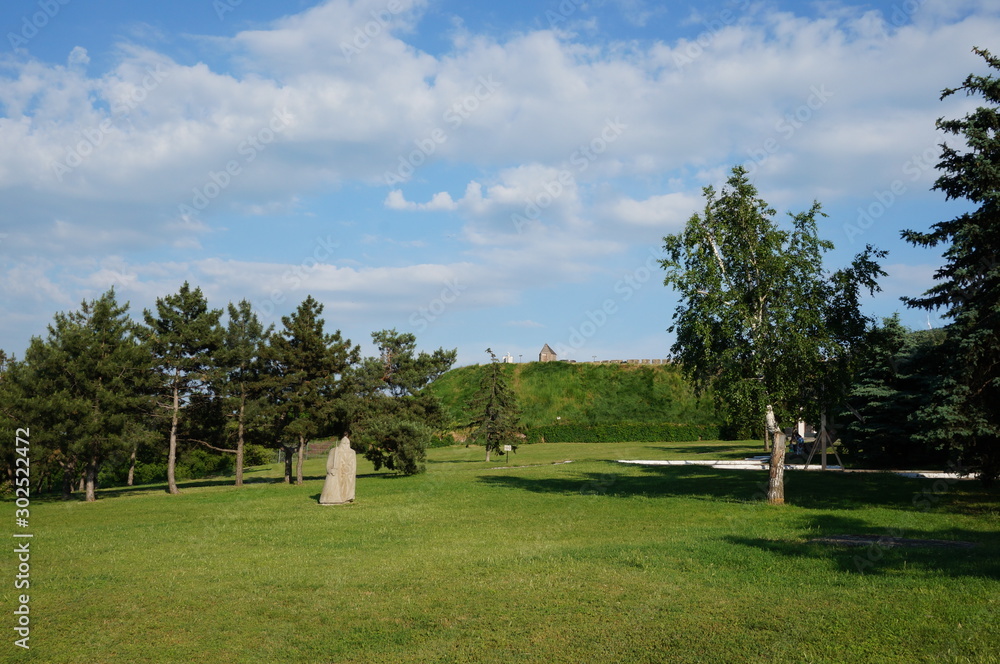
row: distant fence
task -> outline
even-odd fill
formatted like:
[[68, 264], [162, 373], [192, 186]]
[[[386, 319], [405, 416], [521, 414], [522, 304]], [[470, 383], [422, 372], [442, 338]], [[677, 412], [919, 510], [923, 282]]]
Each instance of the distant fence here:
[[618, 364], [641, 365], [652, 365], [671, 364], [672, 360], [668, 357], [663, 359], [648, 359], [608, 360], [598, 360], [590, 363], [603, 364]]

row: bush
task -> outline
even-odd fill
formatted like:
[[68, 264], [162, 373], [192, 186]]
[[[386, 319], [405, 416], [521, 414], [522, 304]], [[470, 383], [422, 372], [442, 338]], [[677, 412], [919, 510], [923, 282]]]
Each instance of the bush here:
[[229, 454], [214, 453], [203, 449], [195, 448], [186, 451], [179, 456], [175, 471], [176, 479], [200, 479], [211, 476], [228, 475], [234, 473], [235, 455]]
[[590, 425], [567, 424], [536, 427], [526, 431], [528, 443], [545, 442], [575, 442], [592, 443], [615, 442], [680, 442], [702, 440], [718, 440], [720, 436], [720, 428], [714, 425], [678, 424], [620, 423], [622, 424]]
[[261, 445], [251, 444], [247, 444], [244, 448], [244, 467], [248, 467], [264, 465], [270, 463], [274, 455], [273, 451]]
[[359, 428], [357, 439], [360, 447], [364, 449], [364, 456], [372, 461], [376, 470], [380, 470], [383, 466], [405, 475], [410, 475], [425, 472], [426, 449], [432, 438], [432, 431], [425, 425], [416, 421], [396, 419], [392, 417], [377, 417], [366, 421], [363, 430]]

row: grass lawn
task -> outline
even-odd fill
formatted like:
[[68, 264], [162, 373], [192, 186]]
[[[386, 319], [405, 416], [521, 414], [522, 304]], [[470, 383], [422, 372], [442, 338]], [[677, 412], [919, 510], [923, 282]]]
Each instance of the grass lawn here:
[[[906, 479], [890, 475], [787, 472], [787, 506], [773, 509], [760, 501], [766, 473], [691, 467], [641, 467], [616, 464], [615, 458], [739, 458], [759, 451], [755, 444], [701, 442], [648, 444], [553, 444], [524, 446], [508, 461], [484, 463], [482, 449], [458, 447], [430, 450], [427, 474], [406, 478], [378, 474], [360, 457], [356, 504], [342, 507], [318, 505], [324, 459], [308, 460], [304, 486], [278, 484], [279, 467], [256, 469], [240, 491], [224, 480], [183, 483], [181, 496], [168, 496], [158, 487], [103, 491], [97, 504], [35, 499], [31, 511], [31, 650], [13, 647], [16, 555], [2, 555], [6, 644], [0, 645], [0, 661], [81, 664], [161, 662], [305, 662], [309, 663], [550, 662], [999, 662], [1000, 644], [1000, 490], [984, 491], [979, 483]], [[808, 542], [813, 537], [838, 534], [865, 534], [972, 541], [973, 548], [845, 548]]]

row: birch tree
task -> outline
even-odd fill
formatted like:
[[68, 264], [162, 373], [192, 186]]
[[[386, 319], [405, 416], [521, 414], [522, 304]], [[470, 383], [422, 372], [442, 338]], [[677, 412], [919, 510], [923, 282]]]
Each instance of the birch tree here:
[[[700, 392], [710, 386], [722, 411], [726, 414], [731, 432], [741, 437], [758, 436], [764, 427], [766, 406], [772, 405], [778, 422], [788, 425], [803, 415], [815, 416], [848, 388], [853, 348], [863, 341], [869, 319], [860, 313], [860, 293], [878, 291], [877, 278], [884, 274], [876, 261], [886, 254], [869, 246], [846, 268], [830, 274], [823, 268], [823, 256], [834, 244], [818, 236], [818, 221], [825, 216], [817, 202], [807, 211], [789, 215], [789, 223], [782, 228], [776, 219], [776, 211], [760, 198], [742, 166], [735, 168], [720, 194], [711, 187], [704, 188], [705, 206], [702, 213], [692, 215], [683, 231], [664, 237], [666, 284], [676, 290], [680, 298], [669, 330], [677, 335], [671, 350]], [[772, 450], [771, 468], [784, 466], [783, 448]], [[771, 503], [784, 502], [780, 483], [768, 493]]]

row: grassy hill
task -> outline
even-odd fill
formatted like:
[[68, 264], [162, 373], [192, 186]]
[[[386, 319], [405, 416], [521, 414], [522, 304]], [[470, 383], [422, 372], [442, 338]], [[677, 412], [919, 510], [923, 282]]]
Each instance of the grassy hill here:
[[[517, 395], [522, 411], [522, 423], [528, 428], [557, 424], [606, 425], [624, 423], [719, 424], [711, 397], [707, 395], [699, 399], [676, 365], [635, 365], [543, 362], [502, 365], [509, 383]], [[470, 421], [473, 396], [486, 370], [487, 365], [474, 365], [454, 369], [443, 375], [428, 388], [442, 400], [452, 426], [459, 427]]]

